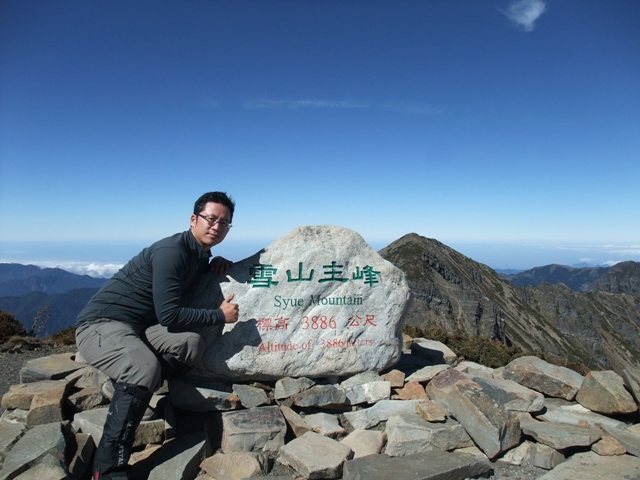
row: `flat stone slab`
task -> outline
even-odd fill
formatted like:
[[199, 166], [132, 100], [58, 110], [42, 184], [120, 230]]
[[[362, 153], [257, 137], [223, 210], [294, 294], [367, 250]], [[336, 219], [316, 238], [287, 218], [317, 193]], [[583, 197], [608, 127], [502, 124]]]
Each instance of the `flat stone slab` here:
[[195, 478], [198, 474], [202, 458], [207, 454], [206, 437], [205, 432], [200, 432], [176, 438], [166, 443], [159, 449], [158, 454], [154, 456], [154, 465], [147, 480], [170, 480], [190, 478]]
[[27, 431], [15, 444], [7, 454], [0, 471], [0, 480], [6, 480], [15, 478], [16, 476], [34, 466], [43, 458], [47, 455], [51, 455], [60, 461], [64, 461], [65, 446], [65, 442], [60, 423], [52, 423], [52, 424], [37, 426]]
[[409, 400], [405, 401], [395, 400], [382, 400], [370, 408], [349, 412], [345, 412], [344, 416], [355, 429], [367, 429], [373, 427], [383, 421], [386, 421], [392, 415], [406, 413], [415, 414], [416, 410], [416, 405], [421, 401], [417, 400]]
[[18, 384], [10, 386], [9, 391], [2, 396], [2, 407], [6, 409], [18, 409], [29, 410], [34, 396], [44, 394], [52, 390], [58, 390], [61, 385], [66, 385], [67, 382], [63, 380], [42, 380], [29, 383]]
[[427, 422], [417, 414], [402, 414], [391, 416], [387, 422], [385, 431], [388, 439], [384, 453], [390, 456], [406, 456], [416, 453], [434, 450], [453, 450], [473, 446], [473, 442], [460, 423], [448, 418], [447, 422], [435, 423]]
[[513, 381], [549, 396], [569, 400], [573, 400], [582, 384], [584, 377], [576, 372], [564, 367], [553, 365], [538, 358], [533, 356], [526, 356], [515, 359], [506, 366], [502, 372], [502, 377]]
[[624, 455], [612, 457], [601, 456], [593, 452], [575, 454], [549, 472], [539, 478], [538, 480], [577, 480], [628, 479], [635, 479], [640, 478], [640, 459], [629, 455]]
[[431, 451], [402, 457], [390, 457], [386, 455], [372, 455], [347, 461], [343, 467], [343, 480], [362, 480], [366, 479], [385, 480], [461, 480], [485, 474], [492, 468], [487, 460], [480, 459], [472, 455], [454, 452]]
[[597, 427], [603, 427], [618, 428], [622, 429], [626, 428], [626, 424], [618, 420], [596, 413], [592, 412], [581, 405], [577, 404], [569, 405], [555, 405], [547, 399], [546, 403], [546, 411], [541, 414], [536, 414], [536, 418], [549, 422], [562, 423], [572, 425], [587, 425]]
[[277, 452], [284, 444], [287, 427], [284, 417], [279, 407], [275, 406], [266, 406], [222, 414], [222, 449], [224, 453], [241, 452]]
[[57, 380], [65, 378], [68, 375], [86, 366], [85, 364], [74, 361], [75, 354], [71, 353], [62, 353], [34, 359], [28, 360], [20, 371], [20, 383], [27, 383], [42, 380]]
[[206, 349], [202, 364], [194, 374], [238, 380], [275, 380], [286, 376], [315, 378], [333, 376], [346, 376], [367, 370], [379, 372], [393, 366], [400, 358], [403, 342], [401, 330], [402, 318], [408, 304], [410, 293], [405, 273], [384, 259], [355, 232], [341, 227], [323, 225], [299, 227], [253, 256], [234, 264], [226, 278], [205, 275], [188, 303], [194, 307], [210, 308], [232, 294], [240, 309], [239, 321], [222, 329], [203, 329]]
[[599, 430], [595, 428], [587, 426], [578, 426], [546, 422], [533, 421], [521, 421], [521, 428], [523, 433], [532, 437], [538, 442], [559, 450], [574, 447], [587, 447], [599, 440], [602, 436]]
[[351, 448], [344, 444], [313, 432], [309, 432], [301, 437], [295, 439], [280, 449], [278, 461], [283, 464], [291, 467], [308, 479], [337, 479], [342, 477], [344, 462], [353, 456]]

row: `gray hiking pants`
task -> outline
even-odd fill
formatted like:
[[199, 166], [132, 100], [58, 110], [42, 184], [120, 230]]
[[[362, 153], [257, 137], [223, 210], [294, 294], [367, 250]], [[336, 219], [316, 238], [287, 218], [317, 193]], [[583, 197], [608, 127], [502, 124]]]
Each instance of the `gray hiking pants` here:
[[145, 330], [126, 323], [110, 319], [101, 319], [83, 324], [76, 329], [76, 342], [80, 353], [86, 362], [100, 370], [116, 382], [144, 386], [152, 392], [161, 386], [161, 364], [158, 357], [164, 354], [169, 354], [186, 367], [191, 367], [201, 360], [204, 348], [204, 342], [198, 333], [187, 331], [172, 331], [160, 325], [151, 326]]

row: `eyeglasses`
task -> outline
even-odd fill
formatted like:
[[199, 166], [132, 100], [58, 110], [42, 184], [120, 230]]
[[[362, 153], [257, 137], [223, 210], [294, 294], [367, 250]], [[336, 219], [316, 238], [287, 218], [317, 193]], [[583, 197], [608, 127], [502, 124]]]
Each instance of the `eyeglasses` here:
[[232, 226], [230, 222], [228, 220], [224, 219], [220, 219], [214, 216], [208, 217], [206, 217], [200, 214], [196, 215], [204, 219], [211, 227], [217, 224], [218, 225], [223, 229], [230, 229]]

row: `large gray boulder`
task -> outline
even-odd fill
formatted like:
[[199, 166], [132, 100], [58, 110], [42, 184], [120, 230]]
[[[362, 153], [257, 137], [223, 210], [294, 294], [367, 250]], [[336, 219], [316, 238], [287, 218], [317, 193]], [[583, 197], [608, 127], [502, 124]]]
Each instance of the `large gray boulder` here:
[[400, 358], [402, 347], [402, 320], [411, 294], [403, 272], [383, 258], [356, 233], [344, 228], [325, 225], [300, 227], [249, 258], [236, 263], [226, 277], [204, 276], [188, 304], [201, 308], [216, 308], [224, 298], [234, 293], [233, 302], [239, 305], [240, 317], [238, 323], [220, 328], [208, 328], [201, 331], [207, 346], [202, 364], [191, 376], [220, 377], [236, 380], [271, 380], [289, 376], [314, 378], [332, 376], [346, 376], [368, 370], [381, 371], [394, 365]]

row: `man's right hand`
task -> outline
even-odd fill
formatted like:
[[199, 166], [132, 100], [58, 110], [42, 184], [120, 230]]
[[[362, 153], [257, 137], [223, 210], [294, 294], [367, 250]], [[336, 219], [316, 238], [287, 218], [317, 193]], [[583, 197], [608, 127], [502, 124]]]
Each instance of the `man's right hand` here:
[[222, 310], [225, 317], [225, 323], [233, 323], [237, 322], [239, 315], [239, 308], [238, 304], [232, 303], [231, 302], [235, 295], [233, 293], [224, 300], [220, 306]]

